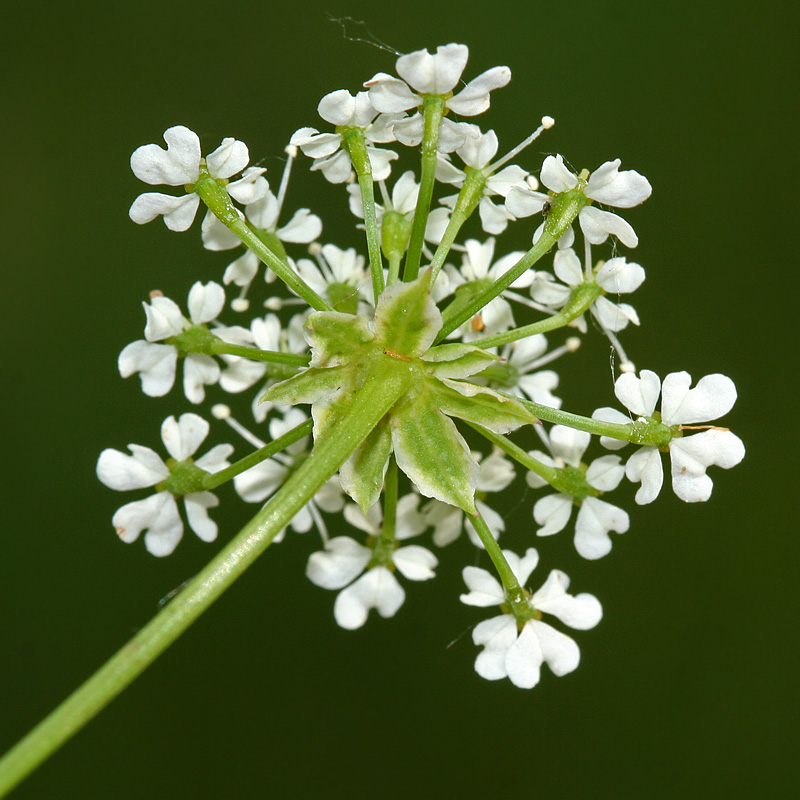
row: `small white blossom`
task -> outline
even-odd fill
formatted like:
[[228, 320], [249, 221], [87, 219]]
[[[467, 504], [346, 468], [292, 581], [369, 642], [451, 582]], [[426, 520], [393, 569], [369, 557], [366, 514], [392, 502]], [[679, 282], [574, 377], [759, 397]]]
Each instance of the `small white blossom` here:
[[[484, 648], [475, 661], [475, 671], [486, 680], [497, 680], [507, 677], [518, 688], [532, 688], [539, 683], [542, 663], [546, 663], [555, 675], [562, 676], [576, 669], [580, 660], [580, 651], [574, 640], [539, 619], [531, 617], [521, 625], [510, 612], [480, 622], [473, 630], [473, 641]], [[602, 608], [596, 597], [585, 592], [575, 596], [567, 593], [570, 578], [560, 570], [552, 570], [544, 584], [529, 600], [536, 611], [552, 615], [573, 629], [584, 630], [594, 627], [602, 617]], [[480, 607], [503, 606], [507, 601], [504, 589], [494, 575], [481, 568], [469, 566], [463, 569], [463, 578], [470, 592], [460, 596], [463, 603]], [[522, 558], [510, 551], [503, 551], [511, 570], [523, 587], [538, 562], [538, 552], [530, 547]]]
[[538, 370], [539, 364], [552, 360], [546, 355], [547, 341], [543, 334], [536, 334], [513, 342], [503, 348], [502, 355], [513, 377], [507, 389], [509, 393], [528, 398], [534, 402], [554, 408], [561, 408], [562, 400], [553, 393], [559, 383], [559, 376], [554, 370]]
[[[200, 140], [196, 133], [183, 126], [173, 126], [164, 132], [167, 151], [155, 143], [141, 146], [131, 155], [131, 167], [137, 178], [151, 185], [185, 186], [187, 193], [179, 196], [148, 192], [137, 197], [129, 211], [130, 218], [139, 225], [149, 222], [161, 215], [168, 228], [175, 231], [185, 231], [191, 226], [201, 200], [192, 188], [200, 177], [201, 157]], [[206, 157], [205, 164], [211, 177], [225, 182], [225, 189], [232, 198], [242, 203], [252, 203], [264, 196], [267, 189], [266, 181], [262, 176], [265, 169], [253, 167], [246, 169], [249, 159], [248, 147], [242, 142], [228, 136], [219, 147]], [[243, 177], [227, 184], [227, 179], [244, 170]]]
[[589, 263], [582, 269], [580, 260], [572, 248], [557, 250], [554, 259], [554, 273], [565, 285], [558, 284], [542, 278], [542, 272], [532, 277], [530, 293], [535, 301], [553, 308], [560, 308], [566, 304], [573, 290], [585, 283], [595, 283], [605, 292], [595, 300], [590, 311], [605, 331], [618, 332], [630, 323], [640, 325], [637, 311], [628, 303], [613, 303], [604, 293], [615, 296], [632, 292], [639, 288], [645, 278], [645, 271], [638, 263], [626, 261], [625, 257], [614, 257], [604, 262], [595, 273]]
[[[597, 559], [610, 552], [612, 545], [609, 532], [624, 533], [629, 529], [630, 520], [627, 512], [590, 494], [581, 500], [576, 520], [574, 542], [577, 552], [584, 558]], [[589, 444], [591, 437], [589, 433], [556, 424], [550, 431], [550, 448], [554, 458], [535, 450], [530, 455], [550, 467], [580, 469], [582, 456]], [[565, 529], [576, 500], [570, 494], [558, 493], [540, 498], [534, 506], [533, 517], [540, 526], [536, 535], [543, 536], [551, 535]], [[583, 477], [588, 486], [601, 492], [607, 492], [617, 488], [625, 473], [619, 456], [603, 456], [594, 460], [586, 469]], [[545, 480], [533, 472], [528, 472], [526, 478], [530, 487], [539, 488], [548, 484]]]
[[[313, 553], [309, 559], [306, 572], [308, 578], [319, 587], [333, 590], [341, 589], [334, 604], [334, 616], [340, 627], [352, 630], [360, 627], [365, 623], [370, 609], [374, 607], [383, 618], [393, 617], [404, 601], [406, 593], [388, 565], [381, 564], [367, 568], [373, 556], [373, 548], [358, 543], [350, 537], [341, 536], [327, 541], [324, 550]], [[391, 555], [391, 563], [406, 579], [418, 581], [432, 579], [438, 561], [430, 551], [418, 545], [407, 545], [395, 549]], [[420, 534], [426, 527], [425, 520], [417, 509], [420, 495], [410, 494], [399, 499], [397, 505], [395, 538], [400, 541]], [[344, 514], [349, 523], [368, 534], [373, 539], [382, 533], [382, 515], [380, 505], [376, 503], [365, 516], [356, 505], [346, 505]]]
[[[175, 344], [157, 344], [162, 341], [174, 337], [195, 326], [202, 326], [216, 318], [224, 306], [225, 296], [223, 288], [214, 282], [203, 283], [197, 282], [191, 288], [188, 299], [189, 320], [184, 317], [178, 305], [169, 298], [158, 295], [152, 296], [149, 304], [143, 303], [147, 321], [144, 333], [146, 339], [135, 341], [126, 346], [119, 355], [118, 366], [121, 377], [126, 378], [135, 373], [140, 373], [143, 393], [152, 397], [159, 397], [168, 393], [174, 384], [179, 352]], [[188, 353], [184, 360], [183, 384], [186, 397], [194, 404], [202, 402], [206, 396], [204, 386], [216, 383], [220, 375], [220, 366], [211, 356], [200, 353]]]
[[[393, 151], [376, 147], [375, 144], [394, 141], [384, 118], [375, 119], [379, 112], [371, 104], [368, 92], [360, 92], [353, 96], [346, 90], [337, 90], [323, 97], [318, 106], [318, 112], [323, 119], [338, 127], [363, 129], [374, 181], [385, 180], [391, 172], [390, 162], [399, 156]], [[314, 159], [311, 170], [320, 170], [330, 183], [343, 183], [349, 180], [352, 170], [349, 156], [342, 146], [344, 137], [339, 133], [321, 133], [314, 127], [305, 127], [296, 131], [291, 138], [291, 144], [299, 147], [305, 155]]]
[[[379, 111], [392, 114], [418, 109], [423, 105], [423, 95], [448, 95], [455, 89], [467, 64], [469, 53], [467, 45], [453, 43], [438, 47], [434, 55], [423, 49], [399, 57], [395, 68], [403, 81], [384, 73], [378, 73], [363, 85], [368, 88], [372, 105]], [[485, 71], [444, 102], [446, 109], [460, 116], [475, 116], [489, 109], [491, 91], [506, 86], [510, 80], [511, 73], [508, 67], [500, 66]], [[475, 135], [473, 127], [444, 117], [440, 128], [439, 151], [447, 153], [452, 152], [463, 145], [467, 137]], [[423, 137], [423, 115], [417, 111], [412, 117], [393, 123], [392, 130], [398, 141], [409, 146], [419, 145]]]
[[[632, 373], [623, 373], [615, 383], [615, 396], [634, 414], [643, 419], [653, 418], [660, 393], [662, 398], [660, 420], [663, 425], [679, 428], [712, 421], [728, 412], [734, 405], [737, 395], [733, 380], [721, 374], [706, 375], [691, 389], [692, 378], [686, 371], [668, 374], [662, 384], [657, 374], [649, 370], [642, 370], [638, 377]], [[708, 426], [707, 430], [689, 435], [675, 435], [668, 444], [671, 461], [672, 485], [676, 495], [686, 502], [701, 502], [709, 500], [714, 483], [706, 474], [706, 469], [713, 465], [728, 469], [738, 464], [745, 456], [743, 442], [729, 430]], [[659, 494], [663, 481], [663, 470], [659, 448], [646, 446], [638, 449], [626, 463], [626, 474], [630, 481], [642, 482], [635, 499], [640, 505], [652, 502]], [[602, 408], [595, 411], [594, 418], [622, 424], [631, 423], [631, 418], [612, 408]], [[616, 449], [627, 443], [603, 437], [601, 441], [605, 446]]]
[[[172, 553], [183, 535], [183, 526], [175, 496], [165, 489], [145, 499], [132, 502], [120, 507], [113, 516], [112, 522], [121, 540], [127, 543], [135, 541], [142, 531], [147, 531], [144, 538], [146, 549], [155, 556], [164, 556]], [[114, 490], [125, 491], [152, 487], [170, 478], [171, 470], [159, 455], [148, 447], [129, 444], [132, 456], [110, 448], [102, 452], [97, 463], [97, 475], [101, 482]], [[209, 432], [209, 422], [192, 413], [185, 413], [177, 421], [173, 415], [164, 420], [161, 429], [162, 441], [170, 456], [178, 462], [186, 462], [194, 454]], [[217, 525], [208, 516], [208, 509], [216, 507], [219, 501], [212, 492], [204, 491], [183, 495], [184, 505], [189, 525], [202, 541], [212, 542], [217, 536]], [[234, 448], [226, 443], [213, 447], [205, 456], [193, 460], [194, 466], [213, 474], [229, 466], [227, 460]]]
[[[651, 195], [652, 187], [645, 177], [632, 170], [619, 171], [620, 158], [605, 163], [590, 175], [583, 191], [587, 198], [611, 207], [630, 208], [642, 203]], [[615, 236], [625, 245], [632, 248], [637, 246], [638, 239], [631, 225], [615, 214], [587, 205], [579, 212], [578, 219], [585, 238], [592, 244], [601, 244], [611, 235]], [[579, 184], [579, 178], [565, 166], [561, 155], [546, 157], [540, 175], [541, 183], [556, 194], [574, 190]], [[550, 198], [546, 194], [515, 185], [510, 190], [506, 199], [508, 210], [516, 217], [525, 217], [541, 212]], [[559, 239], [560, 246], [571, 246], [575, 238], [570, 230]], [[544, 224], [534, 233], [534, 242], [538, 239]]]

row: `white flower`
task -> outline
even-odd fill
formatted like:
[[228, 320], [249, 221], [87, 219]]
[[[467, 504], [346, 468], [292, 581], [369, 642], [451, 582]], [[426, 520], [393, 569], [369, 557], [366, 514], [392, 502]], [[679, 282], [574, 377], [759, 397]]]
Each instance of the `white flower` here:
[[[625, 533], [629, 528], [629, 517], [627, 512], [594, 496], [588, 495], [581, 499], [576, 521], [574, 542], [576, 549], [581, 556], [588, 559], [597, 559], [607, 554], [613, 546], [608, 532]], [[551, 467], [580, 469], [582, 456], [589, 444], [591, 437], [589, 433], [556, 424], [550, 431], [550, 448], [554, 458], [537, 451], [530, 452], [531, 456]], [[543, 497], [536, 502], [533, 511], [534, 518], [540, 527], [536, 535], [543, 536], [552, 535], [564, 529], [568, 523], [575, 500], [571, 494], [559, 493]], [[603, 456], [593, 461], [586, 469], [583, 479], [588, 486], [601, 492], [607, 492], [616, 488], [626, 473], [618, 456]], [[540, 488], [548, 483], [534, 472], [527, 472], [527, 483], [534, 488]]]
[[309, 259], [297, 259], [296, 271], [306, 284], [322, 297], [331, 298], [332, 293], [339, 301], [351, 292], [354, 300], [360, 297], [372, 301], [372, 287], [364, 256], [357, 253], [355, 248], [342, 249], [332, 244], [326, 244], [313, 251], [318, 257], [316, 262]]
[[[319, 587], [333, 590], [341, 589], [334, 604], [334, 616], [339, 626], [351, 630], [362, 626], [366, 621], [370, 608], [375, 608], [384, 619], [393, 616], [404, 602], [405, 592], [390, 568], [392, 564], [406, 579], [418, 581], [432, 578], [438, 561], [430, 551], [421, 546], [409, 545], [397, 548], [391, 553], [390, 562], [367, 567], [375, 554], [372, 547], [362, 545], [349, 537], [342, 536], [332, 539], [325, 544], [325, 549], [312, 554], [309, 559], [306, 572], [308, 578]], [[395, 539], [399, 541], [421, 534], [427, 524], [417, 509], [420, 495], [410, 494], [399, 499], [397, 506]], [[351, 524], [370, 535], [372, 543], [382, 532], [382, 518], [380, 504], [375, 504], [365, 516], [356, 505], [345, 506], [345, 517]]]
[[[476, 490], [476, 506], [496, 540], [505, 529], [505, 522], [502, 516], [478, 497], [484, 497], [486, 493], [503, 491], [515, 478], [514, 465], [501, 453], [493, 453], [481, 461], [481, 454], [473, 452], [473, 456], [479, 463], [479, 474]], [[422, 510], [427, 525], [433, 527], [433, 542], [440, 547], [444, 547], [459, 538], [464, 527], [473, 545], [483, 550], [485, 548], [468, 517], [466, 526], [464, 526], [465, 515], [461, 509], [434, 499], [425, 504]]]
[[[476, 673], [488, 680], [497, 680], [507, 677], [519, 688], [531, 688], [539, 683], [542, 663], [546, 663], [555, 675], [562, 676], [577, 668], [580, 658], [579, 648], [574, 640], [533, 616], [520, 626], [513, 614], [506, 613], [479, 623], [473, 630], [473, 641], [484, 648], [477, 658], [475, 664]], [[558, 570], [552, 570], [544, 584], [530, 599], [530, 603], [536, 611], [555, 616], [564, 624], [574, 629], [585, 630], [594, 627], [602, 618], [602, 608], [597, 598], [587, 592], [575, 596], [568, 594], [569, 580], [566, 574]], [[503, 587], [492, 574], [480, 568], [469, 566], [463, 569], [463, 578], [470, 591], [460, 597], [465, 604], [483, 607], [506, 604], [507, 600]], [[530, 547], [522, 558], [510, 551], [503, 552], [514, 574], [523, 587], [538, 562], [538, 552]]]
[[[368, 92], [360, 92], [353, 96], [346, 90], [337, 90], [323, 97], [318, 106], [318, 112], [323, 119], [338, 127], [349, 128], [359, 128], [363, 130], [374, 181], [386, 180], [391, 172], [390, 161], [398, 158], [398, 154], [390, 150], [375, 147], [375, 144], [394, 141], [384, 118], [375, 119], [379, 112], [371, 104]], [[304, 154], [314, 159], [311, 169], [321, 171], [330, 183], [343, 183], [349, 180], [352, 170], [349, 156], [342, 146], [344, 137], [339, 133], [321, 133], [314, 127], [304, 127], [295, 132], [291, 138], [291, 144], [300, 147]]]
[[[660, 420], [663, 425], [680, 428], [715, 420], [729, 411], [734, 405], [737, 395], [733, 380], [721, 374], [706, 375], [691, 389], [692, 377], [685, 371], [668, 374], [662, 384], [657, 373], [643, 369], [638, 377], [632, 373], [623, 373], [615, 383], [615, 396], [637, 417], [646, 419], [653, 418], [660, 393], [662, 398]], [[728, 469], [738, 464], [746, 453], [741, 440], [729, 430], [708, 426], [707, 430], [695, 434], [674, 436], [668, 445], [671, 462], [672, 486], [677, 496], [686, 502], [701, 502], [709, 500], [714, 482], [705, 474], [707, 468], [713, 465]], [[663, 481], [663, 470], [659, 448], [646, 446], [636, 451], [626, 463], [626, 474], [630, 481], [642, 482], [635, 499], [640, 505], [652, 502], [659, 494]], [[629, 417], [612, 408], [602, 408], [595, 411], [593, 418], [624, 424], [632, 422]], [[624, 446], [624, 442], [603, 437], [600, 442], [613, 449]]]
[[[582, 193], [589, 199], [615, 208], [631, 208], [644, 202], [651, 194], [652, 188], [647, 179], [633, 170], [619, 171], [620, 158], [605, 163], [589, 176]], [[615, 214], [587, 205], [579, 212], [578, 219], [585, 238], [592, 244], [601, 244], [611, 235], [615, 236], [625, 245], [632, 248], [637, 246], [638, 239], [631, 225]], [[580, 182], [578, 177], [565, 166], [561, 155], [546, 157], [540, 175], [541, 183], [555, 193], [564, 193], [577, 188]], [[509, 192], [505, 202], [509, 210], [515, 217], [525, 217], [542, 211], [549, 199], [548, 195], [515, 185]], [[571, 229], [560, 238], [564, 246], [571, 246], [574, 239]], [[535, 242], [539, 237], [543, 224], [534, 235]]]
[[[378, 111], [395, 114], [419, 108], [424, 102], [423, 95], [449, 95], [458, 84], [468, 59], [469, 51], [466, 45], [452, 43], [438, 48], [434, 55], [423, 49], [401, 56], [396, 63], [396, 69], [403, 81], [384, 73], [379, 73], [363, 85], [368, 88], [372, 104]], [[475, 116], [487, 110], [490, 104], [490, 91], [506, 86], [512, 77], [508, 67], [500, 66], [486, 71], [471, 81], [458, 92], [446, 100], [445, 108], [454, 114], [462, 116]], [[470, 126], [443, 117], [439, 140], [439, 151], [452, 152], [461, 146], [467, 137], [475, 135]], [[411, 117], [394, 123], [392, 130], [398, 141], [409, 146], [416, 146], [423, 140], [423, 116], [418, 112]]]
[[[503, 349], [502, 354], [510, 374], [508, 384], [502, 383], [501, 388], [506, 386], [509, 393], [529, 398], [533, 402], [555, 408], [561, 408], [562, 399], [552, 393], [559, 385], [559, 376], [554, 370], [538, 370], [540, 363], [550, 361], [556, 352], [546, 355], [547, 341], [543, 334], [537, 334], [512, 342]], [[563, 349], [569, 350], [569, 345]]]
[[[606, 293], [614, 296], [635, 291], [645, 279], [645, 271], [639, 264], [627, 261], [624, 257], [614, 257], [604, 262], [596, 272], [592, 270], [590, 261], [583, 269], [577, 255], [572, 248], [558, 250], [554, 257], [554, 273], [566, 286], [541, 280], [541, 272], [532, 278], [530, 293], [535, 301], [553, 308], [559, 308], [566, 304], [573, 290], [585, 283], [596, 283]], [[605, 331], [618, 332], [626, 327], [629, 323], [640, 324], [637, 312], [630, 304], [613, 302], [601, 294], [592, 305], [590, 311]]]
[[[468, 137], [464, 144], [456, 151], [466, 165], [476, 170], [490, 169], [486, 179], [483, 193], [478, 208], [483, 230], [488, 233], [497, 235], [505, 230], [509, 221], [516, 219], [504, 205], [496, 205], [490, 198], [494, 196], [506, 197], [512, 187], [516, 185], [527, 186], [528, 173], [519, 166], [509, 165], [495, 173], [491, 172], [491, 162], [497, 153], [498, 141], [495, 131], [491, 130], [484, 134], [479, 132], [475, 137]], [[466, 179], [466, 173], [454, 166], [446, 156], [440, 155], [438, 160], [436, 178], [442, 182], [461, 187]], [[457, 196], [442, 198], [441, 202], [452, 208], [455, 204]]]
[[[450, 290], [454, 292], [461, 286], [472, 283], [476, 290], [481, 290], [495, 281], [511, 268], [525, 254], [520, 251], [513, 251], [503, 256], [493, 263], [495, 247], [495, 237], [490, 237], [483, 243], [473, 239], [467, 240], [460, 271], [446, 264], [446, 270], [450, 283]], [[449, 338], [459, 337], [466, 342], [505, 331], [514, 326], [514, 319], [510, 304], [501, 295], [488, 302], [477, 315], [450, 334]], [[531, 273], [527, 270], [511, 284], [511, 288], [523, 288], [530, 285]]]
[[[131, 167], [137, 178], [152, 185], [184, 186], [188, 192], [180, 197], [150, 192], [138, 196], [129, 210], [129, 217], [138, 224], [144, 224], [162, 215], [168, 228], [177, 231], [186, 231], [193, 222], [200, 200], [193, 187], [200, 177], [201, 156], [200, 141], [196, 133], [183, 126], [174, 126], [164, 132], [167, 150], [154, 143], [138, 147], [131, 156]], [[241, 179], [224, 185], [228, 194], [240, 203], [252, 203], [265, 195], [267, 187], [262, 168], [245, 168], [250, 160], [247, 145], [229, 136], [223, 140], [222, 144], [205, 159], [207, 170], [211, 177], [224, 182], [237, 173], [245, 170]]]
[[[304, 437], [272, 458], [267, 459], [234, 477], [234, 488], [242, 499], [251, 503], [262, 503], [281, 487], [289, 474], [308, 457], [308, 437]], [[292, 519], [290, 526], [296, 533], [305, 533], [315, 525], [325, 534], [325, 526], [319, 513], [320, 509], [329, 513], [338, 513], [344, 507], [344, 499], [338, 477], [334, 476], [322, 486], [314, 496]], [[307, 419], [307, 415], [299, 409], [291, 407], [282, 418], [273, 418], [269, 425], [269, 432], [273, 441], [288, 432]], [[283, 530], [272, 541], [281, 542], [284, 536]]]
[[[112, 522], [120, 538], [127, 543], [135, 541], [143, 530], [147, 531], [144, 538], [146, 549], [155, 556], [163, 556], [172, 553], [183, 535], [183, 526], [175, 496], [165, 489], [145, 499], [132, 502], [120, 507], [113, 516]], [[148, 447], [129, 444], [130, 455], [109, 448], [102, 452], [97, 463], [97, 474], [100, 481], [110, 488], [121, 491], [152, 487], [168, 479], [172, 471], [157, 453]], [[162, 440], [170, 456], [180, 463], [189, 461], [209, 432], [209, 423], [194, 413], [185, 413], [177, 421], [173, 415], [164, 420], [161, 429]], [[186, 515], [189, 525], [203, 541], [211, 542], [217, 537], [217, 525], [208, 516], [208, 509], [217, 506], [219, 501], [212, 492], [202, 491], [183, 495]], [[228, 466], [227, 458], [232, 454], [233, 446], [226, 444], [214, 446], [205, 456], [190, 462], [209, 473], [215, 473]]]
[[[119, 355], [118, 367], [123, 379], [137, 372], [140, 374], [143, 392], [150, 397], [159, 397], [168, 393], [174, 384], [179, 350], [174, 344], [156, 344], [161, 341], [177, 336], [195, 326], [202, 326], [216, 318], [224, 306], [225, 296], [223, 288], [214, 282], [203, 283], [197, 282], [191, 288], [188, 299], [189, 320], [184, 317], [178, 305], [170, 299], [159, 295], [152, 296], [149, 304], [143, 303], [147, 321], [144, 334], [146, 340], [137, 340], [126, 346]], [[205, 397], [204, 386], [216, 383], [220, 375], [220, 366], [211, 356], [200, 353], [188, 353], [184, 360], [184, 390], [187, 398], [193, 403], [201, 403]]]

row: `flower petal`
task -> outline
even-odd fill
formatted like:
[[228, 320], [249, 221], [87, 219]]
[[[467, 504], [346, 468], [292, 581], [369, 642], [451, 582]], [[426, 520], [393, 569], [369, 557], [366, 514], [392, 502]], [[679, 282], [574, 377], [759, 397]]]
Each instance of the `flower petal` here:
[[662, 422], [667, 425], [683, 424], [685, 425], [715, 420], [727, 413], [733, 406], [737, 398], [736, 388], [732, 380], [725, 375], [715, 374], [704, 376], [693, 389], [689, 388], [691, 384], [691, 377], [686, 371], [668, 374], [664, 380], [662, 391]]
[[345, 629], [355, 629], [363, 625], [371, 608], [375, 608], [383, 618], [393, 617], [404, 601], [405, 593], [402, 587], [392, 573], [386, 567], [378, 566], [368, 571], [349, 586], [341, 591], [337, 597], [334, 606], [334, 615], [338, 624]]

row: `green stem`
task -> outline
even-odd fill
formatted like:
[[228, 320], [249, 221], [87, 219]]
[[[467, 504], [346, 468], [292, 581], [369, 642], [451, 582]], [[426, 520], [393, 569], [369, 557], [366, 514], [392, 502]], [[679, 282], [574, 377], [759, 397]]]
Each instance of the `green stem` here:
[[531, 607], [529, 603], [527, 594], [522, 587], [510, 567], [499, 545], [479, 512], [474, 516], [470, 515], [469, 519], [486, 550], [500, 578], [506, 593], [507, 598], [514, 614], [519, 619], [525, 619], [531, 616]]
[[334, 434], [316, 444], [310, 456], [271, 499], [236, 536], [162, 611], [86, 682], [0, 760], [0, 798], [4, 796], [28, 774], [69, 739], [127, 686], [171, 644], [247, 569], [365, 438], [407, 388], [408, 374], [388, 357], [372, 362], [362, 387], [354, 397], [353, 403], [332, 430]]
[[470, 341], [471, 345], [484, 349], [499, 346], [540, 333], [544, 333], [564, 327], [587, 311], [600, 295], [602, 291], [597, 284], [582, 284], [573, 291], [567, 304], [561, 311], [544, 320], [486, 338]]
[[202, 490], [212, 490], [245, 471], [278, 453], [311, 433], [313, 428], [313, 420], [308, 419], [278, 438], [226, 468], [218, 472], [206, 476], [203, 480]]
[[384, 487], [384, 506], [383, 519], [381, 531], [373, 547], [372, 565], [383, 565], [393, 569], [392, 555], [395, 549], [396, 523], [396, 517], [398, 494], [398, 469], [394, 456], [391, 456], [386, 475]]
[[398, 281], [402, 257], [401, 253], [393, 252], [389, 258], [389, 270], [387, 280], [387, 285], [392, 285]]
[[407, 282], [415, 280], [418, 275], [425, 232], [434, 188], [440, 128], [445, 109], [445, 96], [431, 95], [424, 98], [422, 113], [424, 121], [424, 130], [421, 151], [421, 166], [420, 187], [405, 264], [403, 280]]
[[333, 310], [332, 306], [303, 281], [287, 264], [275, 255], [272, 251], [239, 215], [225, 188], [201, 168], [201, 177], [193, 187], [195, 192], [220, 221], [242, 240], [249, 249], [299, 296], [315, 309], [328, 311]]
[[253, 361], [273, 363], [302, 367], [308, 365], [311, 359], [310, 354], [297, 354], [273, 351], [267, 351], [252, 347], [231, 344], [221, 340], [211, 345], [211, 354], [222, 355], [220, 354], [239, 356]]
[[384, 288], [384, 278], [374, 196], [374, 186], [371, 163], [366, 147], [364, 132], [361, 128], [336, 128], [342, 135], [342, 141], [357, 175], [361, 194], [374, 297], [376, 305], [380, 295]]
[[506, 289], [528, 269], [549, 251], [557, 241], [553, 236], [544, 231], [538, 240], [521, 259], [492, 284], [475, 296], [470, 303], [455, 313], [445, 317], [443, 328], [438, 335], [436, 343], [440, 342], [453, 331], [476, 314], [485, 306]]
[[436, 278], [462, 226], [478, 206], [486, 184], [486, 178], [482, 171], [468, 168], [466, 177], [461, 189], [446, 229], [441, 241], [438, 246], [431, 263], [432, 271], [432, 281]]

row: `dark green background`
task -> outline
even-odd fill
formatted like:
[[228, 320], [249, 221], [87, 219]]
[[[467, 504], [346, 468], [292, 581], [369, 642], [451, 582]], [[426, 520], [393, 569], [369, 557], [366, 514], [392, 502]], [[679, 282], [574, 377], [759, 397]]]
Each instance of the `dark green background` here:
[[[302, 569], [315, 540], [295, 537], [271, 551], [153, 667], [24, 785], [14, 797], [35, 799], [485, 796], [631, 798], [790, 796], [796, 749], [797, 534], [795, 445], [796, 313], [796, 21], [768, 4], [599, 2], [451, 4], [436, 0], [391, 3], [135, 3], [2, 3], [2, 166], [4, 538], [0, 584], [0, 749], [12, 744], [153, 615], [159, 598], [194, 574], [215, 549], [188, 535], [173, 556], [162, 561], [116, 541], [109, 518], [122, 499], [95, 481], [94, 462], [102, 447], [156, 443], [160, 420], [190, 408], [178, 393], [154, 402], [115, 372], [118, 350], [142, 333], [141, 301], [153, 287], [181, 300], [194, 279], [219, 279], [226, 258], [201, 251], [198, 233], [172, 234], [158, 222], [140, 230], [127, 219], [128, 205], [142, 188], [127, 169], [130, 152], [179, 122], [199, 132], [209, 150], [226, 134], [241, 138], [277, 179], [282, 146], [296, 127], [319, 124], [314, 109], [321, 95], [393, 68], [391, 55], [347, 39], [325, 13], [366, 19], [374, 33], [402, 52], [458, 40], [472, 48], [467, 78], [495, 64], [509, 64], [515, 76], [481, 124], [497, 128], [506, 147], [522, 138], [545, 112], [558, 120], [539, 152], [564, 152], [578, 168], [618, 156], [651, 179], [655, 192], [646, 205], [626, 215], [641, 237], [636, 255], [649, 277], [634, 299], [644, 324], [623, 337], [637, 365], [658, 371], [723, 372], [735, 379], [741, 397], [728, 420], [749, 448], [745, 462], [731, 474], [716, 469], [714, 497], [704, 506], [685, 506], [666, 491], [654, 506], [632, 508], [632, 529], [600, 563], [580, 562], [566, 535], [539, 542], [545, 568], [558, 565], [572, 575], [574, 589], [599, 595], [606, 615], [597, 630], [577, 635], [583, 660], [578, 672], [527, 692], [476, 678], [469, 629], [482, 616], [458, 603], [460, 567], [472, 557], [463, 542], [444, 552], [438, 580], [409, 587], [407, 602], [393, 621], [373, 619], [359, 632], [340, 631], [332, 621], [332, 595], [308, 584]], [[612, 401], [607, 345], [596, 337], [564, 367], [565, 407], [584, 413]], [[299, 173], [291, 196], [336, 221], [341, 198], [319, 178]], [[508, 497], [510, 544], [520, 549], [534, 541], [529, 498], [518, 507], [519, 492]], [[217, 518], [225, 540], [248, 512], [225, 490]], [[329, 240], [349, 244], [353, 234], [327, 222]]]

